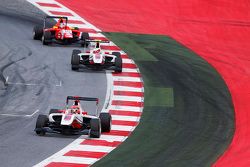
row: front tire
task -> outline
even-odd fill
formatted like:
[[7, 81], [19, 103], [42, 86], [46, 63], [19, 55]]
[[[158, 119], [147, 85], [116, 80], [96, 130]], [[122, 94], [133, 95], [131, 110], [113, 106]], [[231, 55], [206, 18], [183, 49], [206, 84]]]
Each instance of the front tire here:
[[71, 61], [72, 69], [72, 70], [77, 71], [75, 70], [79, 70], [80, 58], [80, 56], [78, 54], [82, 52], [79, 50], [74, 49], [72, 53]]
[[111, 128], [111, 124], [112, 118], [110, 114], [111, 113], [100, 113], [99, 117], [101, 121], [101, 128], [102, 132], [110, 132]]
[[101, 134], [101, 123], [99, 118], [92, 118], [90, 121], [90, 128], [89, 137], [92, 138], [100, 138]]
[[39, 115], [37, 119], [36, 126], [36, 134], [40, 136], [44, 136], [46, 132], [43, 131], [42, 128], [46, 127], [47, 123], [48, 125], [49, 120], [47, 115]]

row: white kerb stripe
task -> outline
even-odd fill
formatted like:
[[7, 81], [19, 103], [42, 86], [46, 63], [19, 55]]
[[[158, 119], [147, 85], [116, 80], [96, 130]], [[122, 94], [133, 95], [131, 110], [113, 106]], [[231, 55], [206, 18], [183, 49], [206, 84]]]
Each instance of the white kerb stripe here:
[[143, 102], [144, 100], [144, 98], [143, 97], [133, 96], [124, 96], [114, 95], [113, 98], [113, 100], [128, 101], [139, 102]]
[[137, 72], [138, 74], [138, 69], [137, 68], [133, 69], [129, 68], [122, 68], [122, 72]]
[[125, 110], [130, 110], [137, 111], [135, 110], [140, 111], [142, 110], [142, 107], [137, 107], [125, 106], [111, 105], [108, 107], [108, 110], [117, 110], [118, 109], [127, 111]]
[[106, 134], [104, 135], [103, 133], [99, 139], [95, 138], [91, 139], [92, 140], [106, 140], [110, 142], [117, 141], [121, 142], [125, 140], [127, 137], [128, 136], [122, 136], [110, 135]]
[[113, 150], [114, 148], [115, 147], [101, 146], [89, 145], [81, 144], [79, 145], [78, 145], [74, 147], [71, 148], [71, 150], [84, 151], [88, 151], [103, 152], [109, 152]]
[[123, 81], [138, 82], [142, 82], [141, 78], [139, 77], [131, 77], [117, 76], [113, 76], [113, 80], [116, 81]]
[[134, 61], [131, 59], [122, 59], [122, 62], [125, 63], [129, 63], [134, 64]]
[[137, 123], [138, 117], [130, 116], [124, 116], [116, 115], [112, 115], [112, 120], [116, 120], [127, 121], [136, 121]]
[[136, 126], [130, 126], [116, 125], [112, 125], [111, 130], [115, 130], [128, 131], [133, 131], [135, 127]]
[[139, 92], [143, 92], [145, 91], [141, 88], [134, 87], [124, 86], [119, 86], [115, 85], [113, 88], [113, 90], [120, 91], [128, 91]]
[[60, 162], [71, 163], [86, 164], [92, 164], [98, 160], [100, 159], [94, 158], [89, 158], [79, 157], [65, 156], [61, 156], [59, 157], [55, 157], [57, 158], [53, 159], [53, 162]]

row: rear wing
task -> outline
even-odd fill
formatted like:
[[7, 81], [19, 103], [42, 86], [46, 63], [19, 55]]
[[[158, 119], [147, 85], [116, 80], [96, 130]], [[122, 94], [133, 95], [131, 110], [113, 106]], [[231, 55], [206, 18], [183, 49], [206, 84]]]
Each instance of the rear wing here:
[[96, 103], [96, 107], [95, 116], [97, 116], [98, 110], [99, 99], [98, 98], [86, 97], [72, 96], [67, 96], [66, 102], [66, 106], [68, 109], [68, 104], [69, 100], [73, 100], [86, 101], [95, 101]]
[[68, 22], [68, 17], [58, 16], [45, 16], [44, 19], [44, 29], [46, 26], [46, 20], [49, 19], [58, 19], [62, 18], [62, 19], [66, 20], [66, 25]]
[[86, 97], [72, 96], [67, 96], [66, 102], [68, 105], [69, 100], [73, 100], [86, 101], [96, 101], [97, 106], [99, 102], [99, 99], [98, 98]]

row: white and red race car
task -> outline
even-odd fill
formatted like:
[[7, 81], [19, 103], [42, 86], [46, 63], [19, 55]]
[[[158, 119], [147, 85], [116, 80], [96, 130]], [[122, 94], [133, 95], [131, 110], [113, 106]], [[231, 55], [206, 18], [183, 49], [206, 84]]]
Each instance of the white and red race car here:
[[86, 40], [86, 43], [88, 43], [88, 47], [83, 53], [79, 50], [73, 49], [71, 60], [72, 70], [79, 70], [82, 64], [83, 65], [89, 68], [96, 69], [108, 69], [113, 70], [118, 73], [122, 72], [122, 59], [120, 53], [121, 52], [114, 52], [110, 53], [105, 51], [106, 50], [102, 50], [100, 44], [103, 43], [107, 43], [110, 41], [92, 40]]
[[[46, 115], [39, 115], [37, 119], [35, 131], [38, 135], [42, 136], [48, 133], [76, 134], [88, 134], [92, 138], [99, 138], [102, 132], [110, 132], [111, 126], [111, 117], [110, 113], [100, 113], [99, 117], [97, 116], [90, 115], [85, 111], [83, 109], [79, 101], [92, 101], [96, 102], [96, 114], [98, 107], [98, 98], [84, 97], [68, 96], [66, 102], [66, 109], [61, 110], [57, 109], [51, 109], [48, 116]], [[74, 103], [69, 107], [68, 105], [70, 100]]]

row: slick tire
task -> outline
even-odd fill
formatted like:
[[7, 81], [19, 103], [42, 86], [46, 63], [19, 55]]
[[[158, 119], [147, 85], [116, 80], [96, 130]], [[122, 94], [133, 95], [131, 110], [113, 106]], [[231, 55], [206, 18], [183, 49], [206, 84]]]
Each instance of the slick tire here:
[[89, 39], [89, 34], [87, 33], [82, 32], [81, 37], [81, 46], [84, 47], [88, 47], [89, 43], [90, 42], [85, 41]]
[[42, 37], [42, 41], [43, 45], [47, 45], [51, 43], [51, 32], [47, 31], [45, 31]]
[[72, 69], [72, 70], [77, 71], [75, 70], [79, 70], [80, 58], [78, 54], [82, 52], [79, 50], [74, 49], [72, 53], [71, 61]]
[[89, 137], [92, 138], [100, 138], [101, 134], [101, 122], [99, 118], [92, 118], [90, 121], [90, 128]]
[[33, 39], [36, 40], [40, 40], [42, 38], [43, 34], [43, 27], [41, 26], [36, 25], [35, 27], [34, 25], [33, 32]]
[[[36, 129], [43, 129], [41, 128], [46, 127], [47, 123], [48, 125], [49, 120], [47, 115], [39, 115], [36, 122]], [[37, 130], [36, 133], [36, 134], [40, 136], [44, 136], [45, 134], [45, 132], [41, 130]]]
[[111, 128], [111, 124], [112, 118], [110, 113], [100, 113], [99, 117], [101, 121], [101, 128], [102, 132], [110, 132]]
[[115, 63], [115, 72], [117, 73], [121, 73], [122, 71], [122, 60], [121, 56], [119, 52], [114, 52], [111, 54], [116, 56]]
[[50, 109], [49, 114], [56, 113], [62, 113], [57, 109]]

